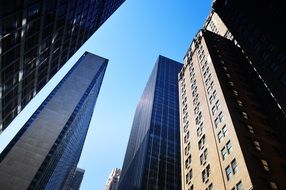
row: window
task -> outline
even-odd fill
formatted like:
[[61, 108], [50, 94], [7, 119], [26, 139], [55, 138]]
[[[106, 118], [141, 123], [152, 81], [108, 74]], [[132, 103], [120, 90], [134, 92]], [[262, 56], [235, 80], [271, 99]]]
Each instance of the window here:
[[195, 97], [197, 93], [197, 87], [196, 85], [192, 92], [192, 97]]
[[223, 147], [221, 151], [222, 157], [224, 161], [227, 156], [228, 155], [226, 147]]
[[232, 145], [230, 141], [230, 139], [226, 144], [226, 147], [227, 149], [229, 155], [232, 150]]
[[219, 123], [219, 119], [217, 117], [214, 122], [215, 122], [215, 127], [217, 128]]
[[218, 99], [215, 104], [215, 105], [218, 109], [220, 107], [220, 103]]
[[227, 166], [225, 170], [227, 179], [229, 181], [231, 179], [232, 175], [231, 167], [229, 166]]
[[191, 155], [189, 155], [185, 162], [185, 167], [188, 168], [189, 168], [192, 161], [191, 159]]
[[222, 112], [220, 112], [218, 117], [219, 117], [220, 122], [222, 122], [222, 121], [224, 117]]
[[213, 184], [212, 183], [204, 190], [213, 190]]
[[235, 90], [233, 90], [234, 95], [238, 96], [238, 92]]
[[190, 148], [190, 144], [189, 142], [185, 148], [185, 155], [187, 156], [189, 154]]
[[233, 174], [236, 174], [238, 170], [237, 162], [236, 159], [233, 159], [231, 163], [231, 167], [232, 167]]
[[200, 164], [203, 165], [207, 162], [206, 161], [208, 153], [207, 149], [206, 148], [200, 156]]
[[269, 172], [269, 166], [266, 160], [262, 159], [261, 162], [264, 169], [264, 170]]
[[201, 123], [202, 117], [202, 113], [200, 111], [198, 115], [195, 119], [196, 123], [196, 125], [199, 125]]
[[237, 100], [238, 105], [241, 107], [243, 107], [243, 104], [241, 100]]
[[218, 141], [221, 142], [223, 138], [223, 134], [220, 130], [218, 134], [217, 133], [218, 139]]
[[199, 112], [199, 106], [196, 106], [194, 109], [194, 114], [198, 114]]
[[214, 100], [216, 98], [217, 94], [216, 90], [214, 90], [212, 94], [213, 94]]
[[205, 143], [205, 136], [204, 134], [200, 140], [199, 139], [198, 146], [200, 150], [204, 147]]
[[190, 69], [189, 69], [191, 74], [194, 73], [194, 67], [190, 67]]
[[215, 106], [213, 106], [212, 109], [212, 114], [214, 115], [217, 111], [217, 107]]
[[184, 138], [184, 142], [187, 143], [189, 139], [189, 131], [188, 131]]
[[253, 141], [255, 146], [256, 150], [261, 151], [261, 147], [259, 142], [257, 141]]
[[236, 185], [236, 190], [243, 190], [243, 186], [241, 181], [239, 181]]
[[222, 122], [224, 117], [222, 112], [221, 111], [217, 117], [216, 116], [215, 123], [215, 127], [218, 127], [219, 123], [221, 123]]
[[211, 104], [212, 104], [214, 100], [214, 98], [212, 94], [209, 98], [210, 105]]
[[208, 165], [202, 172], [202, 180], [203, 182], [207, 182], [210, 175], [210, 165]]
[[231, 179], [232, 175], [236, 174], [238, 172], [238, 168], [236, 159], [233, 159], [230, 165], [229, 165], [225, 168], [226, 176], [228, 181]]
[[188, 130], [189, 124], [188, 120], [184, 127], [184, 132], [187, 132]]
[[213, 80], [210, 84], [211, 85], [207, 88], [207, 92], [209, 95], [212, 90], [213, 90], [214, 84]]
[[248, 114], [246, 112], [242, 112], [243, 117], [246, 119], [248, 119]]
[[187, 113], [183, 118], [183, 122], [186, 123], [188, 118], [188, 117]]
[[188, 185], [191, 181], [193, 173], [192, 174], [192, 169], [187, 173], [186, 177], [186, 181]]
[[205, 81], [206, 86], [208, 86], [208, 85], [211, 81], [211, 73], [210, 73]]
[[194, 106], [199, 104], [198, 97], [198, 93], [195, 98], [193, 100], [193, 104]]
[[222, 133], [224, 137], [228, 134], [228, 130], [225, 124], [222, 129]]
[[254, 131], [252, 126], [251, 125], [247, 125], [248, 129], [250, 133], [254, 134]]
[[272, 181], [269, 182], [271, 183], [269, 183], [272, 190], [278, 190], [278, 187], [276, 183]]
[[227, 141], [229, 142], [225, 145], [227, 146], [224, 146], [221, 150], [221, 152], [223, 160], [225, 160], [225, 159], [227, 156], [228, 155], [231, 153], [232, 149], [232, 147], [230, 141]]
[[214, 115], [218, 110], [220, 106], [219, 100], [217, 100], [215, 104], [212, 108], [212, 114]]
[[197, 130], [197, 136], [200, 137], [202, 135], [203, 127], [201, 126], [199, 126]]

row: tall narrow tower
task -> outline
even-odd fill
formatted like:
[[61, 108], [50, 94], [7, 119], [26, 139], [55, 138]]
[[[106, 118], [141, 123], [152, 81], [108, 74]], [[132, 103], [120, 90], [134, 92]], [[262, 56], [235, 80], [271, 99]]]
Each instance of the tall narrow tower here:
[[159, 56], [136, 110], [124, 162], [119, 184], [119, 190], [145, 190], [154, 189], [177, 190], [181, 188], [180, 181], [180, 158], [179, 125], [179, 113], [178, 90], [178, 74], [183, 65], [160, 55]]
[[65, 184], [73, 175], [79, 160], [94, 108], [107, 65], [108, 60], [89, 53], [85, 53], [49, 95], [45, 100], [7, 146], [0, 155], [0, 188], [12, 190], [21, 189], [62, 189]]

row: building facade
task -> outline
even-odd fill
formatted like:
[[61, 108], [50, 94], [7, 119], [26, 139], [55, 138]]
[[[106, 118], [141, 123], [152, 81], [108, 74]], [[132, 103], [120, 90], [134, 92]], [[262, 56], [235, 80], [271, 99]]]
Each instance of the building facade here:
[[[234, 40], [234, 38], [233, 36], [224, 23], [221, 19], [217, 14], [217, 13], [212, 10], [208, 16], [206, 21], [203, 27], [205, 29], [212, 32], [222, 36], [230, 40]], [[237, 43], [236, 40], [235, 43]]]
[[286, 120], [283, 112], [265, 85], [263, 80], [238, 46], [226, 38], [206, 30], [201, 30], [194, 39], [185, 57], [184, 66], [179, 75], [179, 91], [180, 107], [181, 153], [182, 189], [187, 190], [202, 189], [211, 190], [215, 189], [228, 190], [257, 189], [261, 190], [272, 189], [285, 189], [286, 168], [285, 133]]
[[286, 112], [286, 45], [285, 47], [286, 42], [285, 35], [286, 31], [285, 27], [281, 27], [281, 23], [285, 22], [286, 16], [285, 8], [286, 9], [285, 2], [280, 0], [276, 1], [258, 0], [249, 1], [239, 0], [216, 0], [213, 4], [213, 10], [221, 19], [237, 41], [246, 55], [262, 77], [270, 91], [273, 95], [283, 111]]
[[80, 187], [84, 176], [85, 170], [84, 170], [80, 168], [76, 168], [76, 169], [70, 179], [72, 180], [67, 180], [65, 187], [62, 189], [69, 190], [80, 190]]
[[181, 188], [180, 179], [180, 153], [179, 130], [179, 113], [178, 90], [178, 81], [177, 76], [182, 66], [183, 65], [160, 55], [152, 72], [136, 110], [129, 140], [125, 156], [119, 184], [119, 190], [157, 190], [161, 189], [168, 190], [176, 190]]
[[5, 189], [9, 190], [18, 189], [61, 189], [69, 178], [73, 175], [80, 157], [83, 146], [100, 88], [104, 75], [108, 60], [86, 52], [78, 61], [39, 107], [2, 152], [0, 155], [0, 189]]
[[119, 182], [121, 170], [117, 168], [114, 168], [111, 173], [107, 181], [105, 188], [105, 190], [117, 190]]
[[51, 78], [81, 46], [112, 14], [125, 0], [21, 0], [6, 0], [1, 2], [0, 7], [0, 131], [4, 130], [15, 117]]

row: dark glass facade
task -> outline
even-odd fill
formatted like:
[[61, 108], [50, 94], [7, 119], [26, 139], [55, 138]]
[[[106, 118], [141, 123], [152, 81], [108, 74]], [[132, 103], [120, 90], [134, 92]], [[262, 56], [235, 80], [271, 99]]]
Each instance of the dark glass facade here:
[[157, 189], [172, 190], [176, 190], [181, 188], [180, 172], [180, 151], [179, 128], [179, 114], [178, 91], [178, 74], [182, 68], [182, 64], [162, 56], [159, 56], [136, 110], [124, 161], [119, 183], [118, 190], [153, 190]]
[[104, 75], [108, 60], [86, 52], [64, 78], [50, 94], [12, 140], [0, 155], [0, 185], [9, 189], [62, 189], [67, 181], [74, 175], [81, 153], [93, 111]]
[[109, 17], [125, 0], [6, 0], [1, 2], [0, 7], [0, 100], [0, 131], [4, 130], [16, 116], [50, 79], [82, 45]]
[[286, 29], [283, 25], [286, 19], [286, 6], [285, 2], [280, 0], [276, 1], [260, 0], [244, 1], [246, 0], [216, 0], [213, 5], [213, 9], [218, 14], [243, 50], [257, 70], [280, 105], [285, 113], [286, 111], [286, 45], [286, 39], [285, 37]]
[[84, 176], [85, 170], [79, 168], [76, 168], [75, 172], [74, 170], [74, 173], [69, 179], [66, 183], [65, 187], [62, 189], [73, 190], [79, 190]]

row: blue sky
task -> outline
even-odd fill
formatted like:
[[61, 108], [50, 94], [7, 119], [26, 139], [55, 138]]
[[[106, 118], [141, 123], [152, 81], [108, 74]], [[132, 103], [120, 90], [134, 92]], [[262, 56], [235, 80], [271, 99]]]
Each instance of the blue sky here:
[[152, 69], [159, 54], [163, 55], [180, 62], [183, 62], [183, 58], [195, 34], [202, 26], [210, 10], [212, 0], [127, 0], [76, 53], [56, 75], [21, 113], [11, 124], [11, 126], [1, 134], [0, 143], [0, 151], [7, 145], [7, 143], [26, 121], [57, 83], [66, 73], [81, 55], [86, 51], [90, 52], [109, 59], [109, 63], [97, 102], [79, 165], [82, 168], [86, 170], [81, 190], [98, 190], [103, 189], [109, 174], [114, 167], [121, 168], [123, 161], [135, 110]]

